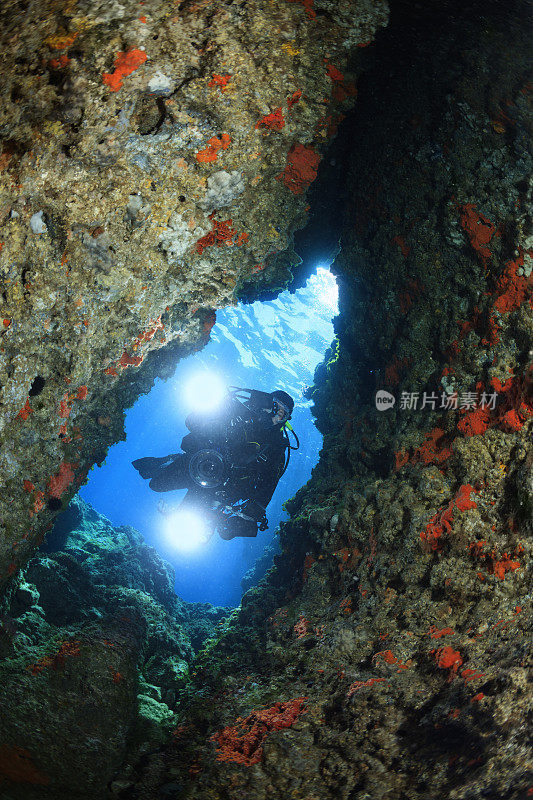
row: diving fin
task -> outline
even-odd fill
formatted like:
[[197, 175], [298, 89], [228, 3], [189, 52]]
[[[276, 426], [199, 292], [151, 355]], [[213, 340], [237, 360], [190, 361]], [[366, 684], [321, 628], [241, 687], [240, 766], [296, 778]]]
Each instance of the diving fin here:
[[140, 473], [141, 478], [146, 479], [152, 478], [156, 476], [163, 466], [170, 464], [175, 457], [175, 453], [173, 456], [157, 457], [146, 457], [134, 460], [131, 465]]

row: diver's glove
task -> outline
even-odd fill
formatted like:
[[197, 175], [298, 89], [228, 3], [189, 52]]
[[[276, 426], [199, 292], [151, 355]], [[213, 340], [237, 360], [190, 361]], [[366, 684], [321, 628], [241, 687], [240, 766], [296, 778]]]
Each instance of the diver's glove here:
[[170, 465], [180, 454], [171, 454], [164, 457], [145, 457], [131, 461], [132, 465], [140, 474], [141, 478], [146, 479], [153, 478], [158, 474], [160, 470]]
[[268, 526], [268, 521], [266, 515], [266, 509], [261, 504], [254, 500], [248, 500], [242, 507], [242, 515], [246, 518], [250, 518], [259, 524], [259, 530], [266, 530]]
[[257, 536], [257, 524], [252, 519], [238, 515], [234, 515], [227, 520], [222, 524], [218, 526], [219, 535], [222, 539], [229, 540], [238, 537], [242, 537], [251, 538]]
[[176, 512], [176, 507], [170, 505], [161, 499], [158, 503], [157, 509], [159, 513], [165, 516], [170, 516]]

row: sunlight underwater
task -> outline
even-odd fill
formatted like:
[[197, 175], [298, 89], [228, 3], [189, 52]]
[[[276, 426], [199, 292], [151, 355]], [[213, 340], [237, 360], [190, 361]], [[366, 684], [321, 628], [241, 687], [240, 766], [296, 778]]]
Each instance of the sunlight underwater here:
[[[177, 595], [190, 602], [209, 602], [215, 605], [238, 605], [242, 593], [241, 580], [275, 537], [276, 525], [287, 516], [281, 507], [309, 478], [319, 456], [322, 438], [316, 429], [310, 411], [311, 402], [303, 396], [305, 388], [313, 383], [314, 368], [320, 363], [334, 336], [332, 319], [338, 311], [338, 291], [336, 281], [327, 267], [318, 266], [303, 288], [281, 294], [274, 300], [220, 310], [207, 348], [179, 363], [174, 376], [166, 381], [157, 379], [151, 393], [142, 396], [126, 414], [126, 440], [111, 447], [102, 467], [93, 469], [79, 495], [115, 525], [129, 525], [139, 530], [147, 543], [155, 547], [175, 569]], [[301, 449], [292, 455], [289, 468], [280, 481], [267, 510], [270, 528], [255, 539], [224, 541], [215, 536], [205, 544], [201, 520], [188, 520], [192, 525], [185, 530], [173, 517], [164, 517], [156, 510], [161, 499], [172, 507], [176, 506], [185, 494], [185, 490], [169, 492], [162, 496], [152, 492], [131, 466], [131, 461], [142, 456], [159, 456], [178, 452], [181, 439], [187, 432], [183, 420], [193, 410], [207, 409], [221, 399], [226, 387], [232, 385], [269, 391], [280, 388], [290, 393], [296, 400], [292, 423], [300, 438]]]

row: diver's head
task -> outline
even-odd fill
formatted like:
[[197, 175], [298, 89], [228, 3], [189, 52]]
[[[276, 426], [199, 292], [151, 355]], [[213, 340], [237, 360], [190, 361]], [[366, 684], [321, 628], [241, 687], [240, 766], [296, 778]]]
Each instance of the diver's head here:
[[289, 394], [281, 390], [276, 390], [271, 395], [272, 399], [273, 419], [273, 424], [281, 424], [290, 419], [294, 405], [294, 401]]

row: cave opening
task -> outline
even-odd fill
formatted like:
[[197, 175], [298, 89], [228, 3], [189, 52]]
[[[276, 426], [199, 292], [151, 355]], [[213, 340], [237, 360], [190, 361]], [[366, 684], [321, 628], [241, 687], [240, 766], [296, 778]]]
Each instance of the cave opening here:
[[[313, 382], [314, 371], [335, 337], [332, 320], [338, 310], [337, 284], [327, 264], [321, 264], [312, 272], [304, 286], [292, 292], [284, 291], [274, 300], [239, 305], [219, 311], [209, 342], [204, 349], [180, 361], [173, 376], [167, 380], [157, 379], [151, 391], [143, 396], [125, 414], [125, 439], [110, 448], [104, 463], [90, 472], [88, 482], [77, 495], [116, 526], [130, 526], [141, 533], [146, 543], [156, 549], [175, 569], [175, 593], [186, 602], [207, 602], [217, 606], [238, 606], [243, 591], [258, 583], [271, 566], [279, 545], [276, 533], [280, 522], [288, 517], [283, 506], [309, 478], [319, 456], [323, 439], [314, 424], [306, 391]], [[216, 534], [207, 542], [193, 543], [193, 529], [173, 527], [169, 509], [177, 508], [186, 493], [184, 489], [155, 494], [132, 467], [131, 462], [142, 456], [159, 456], [178, 452], [181, 439], [188, 433], [184, 420], [189, 413], [200, 410], [217, 390], [223, 393], [231, 385], [269, 391], [282, 388], [296, 400], [291, 422], [299, 438], [300, 449], [293, 453], [287, 470], [280, 480], [267, 509], [269, 528], [254, 538], [238, 538], [225, 542]], [[51, 531], [44, 549], [55, 548], [57, 538]], [[57, 524], [62, 531], [66, 523], [60, 518]]]

